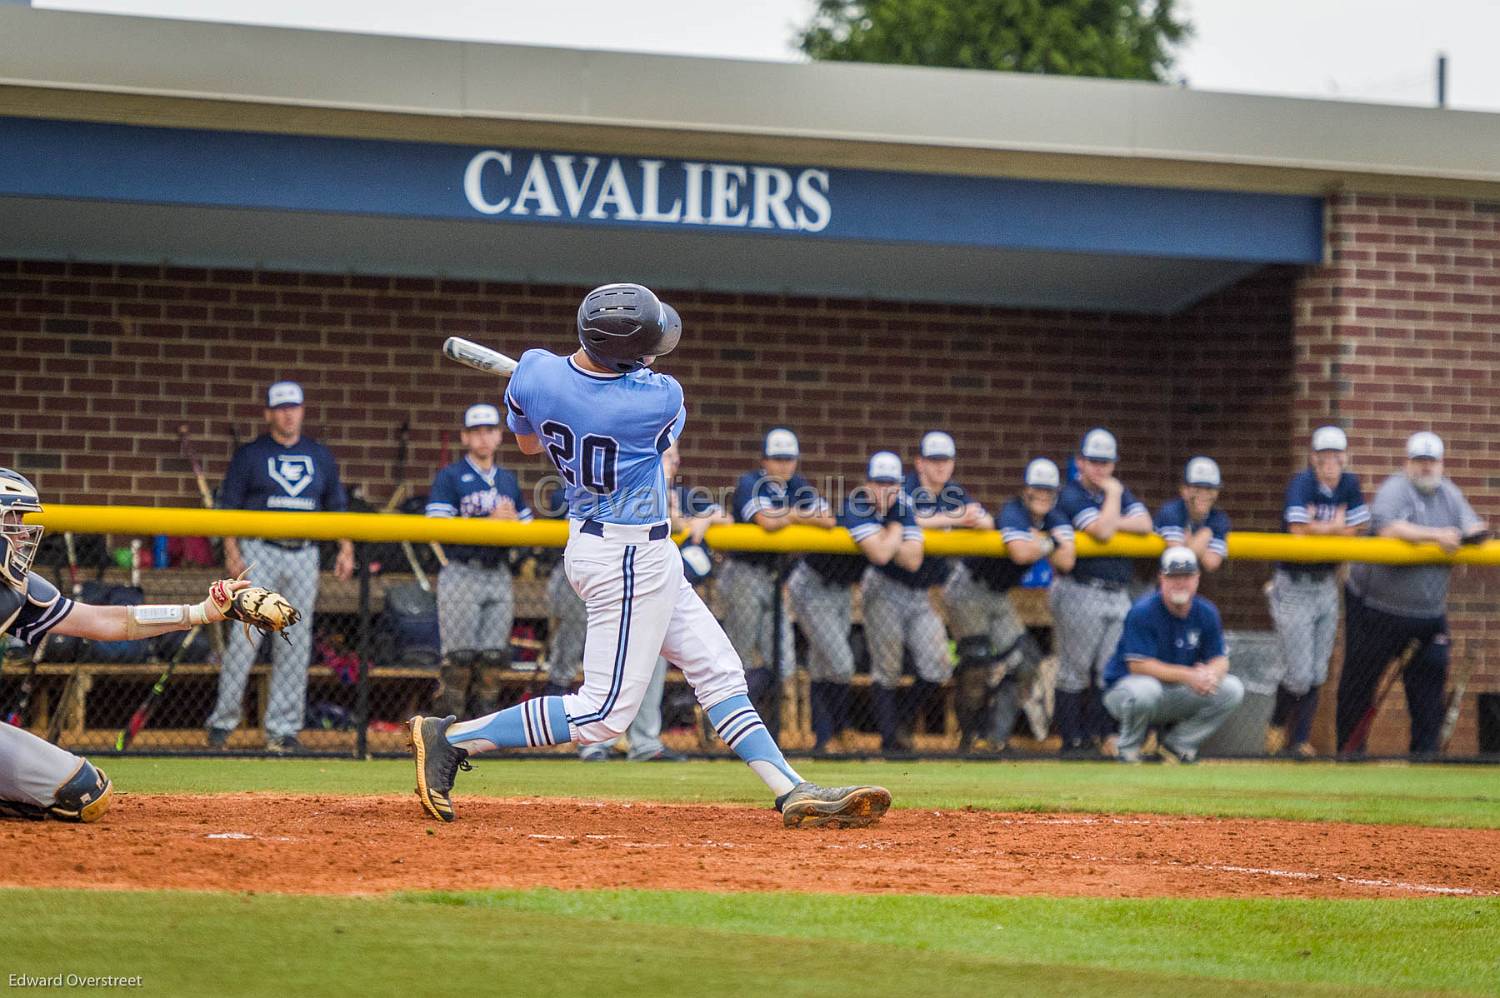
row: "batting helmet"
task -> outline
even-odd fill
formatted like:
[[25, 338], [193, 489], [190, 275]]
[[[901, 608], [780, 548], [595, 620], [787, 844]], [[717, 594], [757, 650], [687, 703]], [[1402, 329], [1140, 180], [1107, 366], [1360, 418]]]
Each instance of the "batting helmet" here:
[[23, 524], [22, 518], [25, 513], [42, 511], [37, 490], [23, 475], [9, 469], [0, 468], [0, 537], [4, 541], [5, 549], [0, 555], [0, 575], [6, 584], [23, 593], [27, 590], [27, 577], [43, 533], [43, 526]]
[[668, 353], [676, 346], [681, 334], [680, 318], [674, 326], [669, 320], [669, 309], [648, 289], [637, 284], [619, 283], [598, 287], [586, 295], [578, 310], [577, 321], [580, 342], [589, 357], [603, 367], [621, 373], [629, 373], [645, 366], [644, 358]]

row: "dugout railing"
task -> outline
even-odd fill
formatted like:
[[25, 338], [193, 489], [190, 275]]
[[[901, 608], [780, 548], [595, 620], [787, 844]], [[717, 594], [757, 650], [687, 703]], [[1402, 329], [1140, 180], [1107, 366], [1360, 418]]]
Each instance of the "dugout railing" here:
[[[295, 645], [268, 638], [250, 653], [230, 625], [128, 645], [54, 638], [32, 649], [11, 642], [0, 665], [0, 713], [70, 748], [90, 752], [255, 754], [286, 751], [360, 757], [401, 752], [401, 719], [418, 712], [477, 713], [577, 686], [582, 648], [582, 607], [558, 567], [567, 525], [381, 514], [313, 514], [53, 505], [34, 519], [48, 528], [34, 569], [87, 601], [189, 602], [201, 599], [210, 581], [225, 575], [222, 537], [252, 538], [243, 548], [264, 558], [250, 573], [311, 613]], [[790, 754], [944, 755], [1057, 755], [1052, 696], [1059, 674], [1057, 603], [1040, 572], [1005, 593], [979, 591], [977, 598], [1004, 602], [992, 621], [991, 666], [977, 669], [949, 589], [926, 594], [943, 641], [936, 674], [929, 621], [885, 618], [893, 603], [861, 580], [845, 586], [847, 602], [808, 599], [798, 561], [806, 553], [857, 554], [847, 532], [794, 526], [773, 533], [740, 524], [712, 528], [706, 538], [718, 565], [699, 590], [739, 644], [756, 702]], [[1449, 557], [1436, 547], [1375, 538], [1317, 538], [1238, 532], [1223, 568], [1204, 577], [1200, 592], [1221, 607], [1233, 666], [1247, 688], [1246, 702], [1205, 747], [1205, 755], [1261, 755], [1289, 661], [1328, 656], [1332, 677], [1307, 728], [1313, 753], [1325, 757], [1343, 750], [1333, 699], [1344, 653], [1348, 612], [1339, 586], [1332, 621], [1314, 589], [1267, 593], [1271, 562], [1493, 565], [1500, 561], [1500, 542], [1473, 545]], [[666, 662], [641, 722], [607, 753], [624, 758], [725, 754], [679, 673]], [[1453, 664], [1441, 695], [1456, 706], [1443, 757], [1475, 757], [1483, 747], [1495, 697], [1475, 692], [1497, 669], [1481, 620], [1454, 619]], [[1110, 643], [1120, 604], [1150, 590], [1160, 538], [1120, 536], [1105, 546], [1080, 536], [1079, 557], [1133, 557], [1137, 570], [1128, 591], [1092, 590], [1070, 605], [1075, 643], [1081, 626], [1099, 626], [1098, 647]], [[1404, 712], [1391, 681], [1410, 645], [1400, 641], [1370, 685], [1380, 708], [1358, 746], [1377, 756], [1405, 753]], [[927, 532], [924, 550], [962, 569], [965, 559], [1005, 557], [996, 531]], [[723, 562], [733, 552], [761, 553], [765, 593], [725, 583]], [[335, 543], [340, 537], [355, 542], [355, 573], [336, 575]], [[763, 613], [750, 627], [743, 609], [759, 597]], [[145, 725], [128, 731], [141, 704], [150, 704]], [[1094, 709], [1096, 743], [1107, 731], [1107, 718]], [[1363, 649], [1383, 655], [1396, 636]], [[848, 646], [828, 655], [830, 633]], [[893, 671], [891, 635], [902, 645]], [[899, 734], [887, 739], [894, 709]], [[1322, 621], [1306, 627], [1302, 611]]]

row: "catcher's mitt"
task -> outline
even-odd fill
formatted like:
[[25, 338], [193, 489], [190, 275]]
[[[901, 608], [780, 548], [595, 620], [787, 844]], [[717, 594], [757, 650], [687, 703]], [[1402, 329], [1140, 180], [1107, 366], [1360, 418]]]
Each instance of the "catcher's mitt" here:
[[265, 633], [278, 633], [287, 641], [284, 629], [297, 623], [301, 618], [301, 613], [282, 595], [258, 586], [253, 586], [234, 591], [228, 607], [223, 610], [225, 617], [242, 622], [248, 638], [252, 626]]

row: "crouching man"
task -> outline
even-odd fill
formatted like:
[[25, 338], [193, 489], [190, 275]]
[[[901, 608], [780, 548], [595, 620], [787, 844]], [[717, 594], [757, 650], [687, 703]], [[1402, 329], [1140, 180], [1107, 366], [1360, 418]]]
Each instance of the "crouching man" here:
[[[97, 606], [71, 600], [40, 575], [30, 571], [44, 528], [23, 522], [26, 514], [42, 512], [37, 490], [22, 474], [0, 467], [0, 631], [36, 647], [50, 634], [105, 641], [136, 640], [234, 618], [269, 632], [296, 623], [301, 615], [277, 594], [253, 587], [248, 580], [221, 580], [212, 584], [207, 599], [192, 605]], [[108, 777], [88, 761], [22, 729], [0, 722], [0, 815], [15, 815], [38, 820], [50, 817], [75, 822], [96, 822], [110, 806], [114, 787]]]
[[1161, 727], [1160, 758], [1165, 763], [1190, 763], [1196, 761], [1198, 748], [1241, 703], [1245, 689], [1236, 677], [1229, 675], [1220, 616], [1213, 603], [1196, 595], [1200, 577], [1197, 557], [1187, 548], [1175, 547], [1166, 549], [1160, 563], [1159, 590], [1137, 602], [1126, 617], [1121, 640], [1105, 671], [1104, 707], [1119, 723], [1119, 758], [1122, 762], [1139, 763], [1149, 727]]

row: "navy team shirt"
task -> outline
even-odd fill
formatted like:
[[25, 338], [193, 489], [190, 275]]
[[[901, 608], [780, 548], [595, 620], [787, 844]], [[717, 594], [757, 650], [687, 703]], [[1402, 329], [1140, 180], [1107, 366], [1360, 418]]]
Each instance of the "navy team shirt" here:
[[[825, 505], [815, 488], [799, 473], [795, 473], [784, 483], [772, 479], [761, 469], [742, 474], [737, 483], [731, 501], [731, 514], [736, 522], [753, 523], [755, 515], [762, 512], [776, 512], [790, 509], [810, 513]], [[731, 558], [742, 563], [764, 567], [775, 566], [778, 556], [775, 552], [753, 552], [736, 551], [728, 553]]]
[[1128, 661], [1148, 658], [1172, 665], [1195, 667], [1225, 654], [1222, 624], [1217, 608], [1207, 599], [1195, 595], [1185, 618], [1180, 618], [1171, 613], [1158, 590], [1137, 601], [1127, 615], [1119, 645], [1104, 669], [1103, 680], [1108, 688], [1129, 674]]
[[[951, 480], [945, 484], [935, 493], [921, 484], [920, 475], [914, 470], [908, 472], [903, 483], [903, 489], [910, 501], [916, 515], [929, 515], [941, 512], [960, 512], [973, 501], [961, 485]], [[923, 586], [940, 585], [946, 582], [951, 572], [950, 559], [938, 557], [926, 557], [916, 575]]]
[[[878, 512], [872, 499], [861, 489], [857, 489], [847, 498], [839, 520], [849, 531], [853, 539], [858, 542], [873, 535], [893, 521], [902, 524], [902, 539], [922, 541], [923, 532], [916, 522], [914, 509], [910, 497], [903, 492], [883, 515]], [[886, 564], [873, 567], [896, 582], [915, 588], [926, 588], [927, 583], [922, 580], [921, 566], [913, 572], [899, 566], [894, 558]]]
[[1197, 532], [1207, 526], [1212, 534], [1208, 547], [1222, 557], [1228, 557], [1227, 540], [1230, 530], [1230, 519], [1217, 505], [1211, 508], [1205, 520], [1200, 522], [1192, 521], [1185, 500], [1178, 498], [1167, 503], [1158, 512], [1153, 523], [1157, 532], [1165, 541], [1181, 544], [1186, 543], [1188, 534]]
[[217, 506], [222, 509], [316, 511], [341, 512], [347, 510], [347, 499], [340, 480], [337, 464], [329, 449], [306, 435], [287, 447], [282, 445], [266, 432], [234, 452], [222, 483]]
[[[480, 470], [466, 455], [462, 460], [440, 469], [434, 479], [425, 512], [427, 516], [440, 518], [463, 517], [487, 517], [494, 511], [501, 497], [508, 497], [514, 503], [519, 521], [530, 522], [533, 514], [513, 473], [495, 463], [488, 472]], [[459, 560], [489, 568], [496, 568], [506, 560], [506, 548], [486, 545], [448, 545], [445, 549], [450, 559]]]
[[[1098, 518], [1100, 509], [1104, 501], [1104, 493], [1091, 493], [1080, 480], [1071, 480], [1061, 488], [1056, 509], [1066, 516], [1077, 532], [1085, 532], [1087, 527]], [[1107, 557], [1078, 558], [1068, 577], [1080, 582], [1097, 581], [1123, 586], [1128, 585], [1133, 575], [1132, 559]], [[1146, 508], [1127, 487], [1122, 493], [1119, 513], [1122, 518], [1146, 512]]]
[[[1292, 478], [1287, 488], [1283, 514], [1283, 530], [1295, 523], [1325, 522], [1332, 520], [1338, 506], [1345, 505], [1345, 523], [1349, 526], [1362, 526], [1370, 522], [1370, 512], [1365, 503], [1358, 477], [1350, 472], [1343, 472], [1334, 488], [1330, 490], [1319, 482], [1315, 471], [1310, 466]], [[1331, 572], [1337, 567], [1335, 563], [1284, 563], [1278, 563], [1281, 569], [1296, 572]]]
[[[1068, 543], [1074, 541], [1074, 531], [1067, 517], [1054, 506], [1039, 520], [1034, 519], [1022, 498], [1014, 497], [1002, 507], [997, 523], [1004, 541], [1029, 540], [1033, 528], [1046, 532], [1058, 543]], [[1018, 564], [1007, 557], [974, 557], [964, 560], [972, 577], [997, 592], [1003, 592], [1018, 585], [1033, 566]]]
[[518, 435], [537, 435], [547, 455], [567, 483], [564, 491], [570, 518], [631, 525], [654, 525], [668, 520], [665, 476], [660, 457], [682, 433], [686, 419], [682, 388], [674, 378], [644, 368], [628, 374], [599, 374], [581, 369], [572, 358], [533, 348], [523, 354], [504, 395], [508, 427]]

